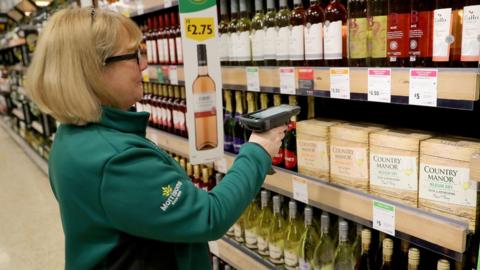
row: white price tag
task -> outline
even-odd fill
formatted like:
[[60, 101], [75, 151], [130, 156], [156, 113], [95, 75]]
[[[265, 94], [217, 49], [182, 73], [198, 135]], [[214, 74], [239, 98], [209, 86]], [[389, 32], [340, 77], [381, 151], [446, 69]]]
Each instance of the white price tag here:
[[292, 187], [293, 193], [293, 198], [298, 201], [300, 201], [306, 204], [308, 204], [308, 185], [306, 180], [296, 176], [292, 176], [292, 183], [293, 189]]
[[350, 83], [349, 68], [330, 68], [330, 98], [345, 99], [350, 99]]
[[246, 67], [247, 86], [247, 90], [250, 91], [260, 92], [260, 87], [259, 68], [257, 67]]
[[170, 84], [174, 85], [178, 85], [178, 75], [177, 66], [169, 66], [169, 76]]
[[216, 256], [219, 257], [219, 249], [217, 241], [209, 241], [208, 243], [210, 252]]
[[294, 95], [296, 94], [295, 75], [295, 69], [292, 67], [281, 67], [279, 68], [280, 78], [280, 93], [283, 94]]
[[437, 107], [437, 89], [438, 69], [410, 69], [409, 95], [409, 104], [414, 105], [428, 106]]
[[389, 103], [391, 102], [391, 69], [387, 68], [368, 68], [368, 101], [382, 102]]
[[172, 0], [165, 0], [164, 3], [164, 7], [167, 8], [172, 6]]
[[137, 14], [140, 15], [144, 14], [144, 6], [143, 1], [137, 1], [136, 8]]
[[214, 162], [216, 171], [217, 171], [224, 174], [227, 172], [227, 162], [225, 158], [222, 158]]
[[381, 231], [390, 235], [395, 236], [395, 206], [390, 204], [375, 200], [373, 200], [373, 218], [372, 220], [374, 229]]

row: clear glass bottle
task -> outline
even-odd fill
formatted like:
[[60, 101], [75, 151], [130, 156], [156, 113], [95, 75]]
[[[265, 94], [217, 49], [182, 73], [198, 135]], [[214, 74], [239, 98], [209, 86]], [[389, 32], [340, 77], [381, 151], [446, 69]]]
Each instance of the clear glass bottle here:
[[325, 64], [332, 67], [345, 66], [347, 63], [347, 47], [346, 32], [347, 12], [344, 5], [339, 0], [331, 0], [325, 9], [324, 43], [324, 54]]
[[239, 20], [238, 4], [238, 0], [232, 0], [231, 2], [230, 0], [231, 6], [231, 19], [228, 27], [229, 39], [229, 64], [233, 66], [239, 65], [238, 64], [237, 53], [238, 43], [238, 37], [236, 33], [237, 31], [237, 24]]
[[290, 200], [289, 205], [289, 216], [286, 236], [285, 239], [285, 246], [284, 250], [285, 266], [286, 269], [293, 270], [298, 268], [298, 254], [299, 246], [302, 235], [303, 230], [298, 218], [297, 217], [297, 206], [296, 201]]
[[348, 241], [348, 223], [343, 220], [339, 222], [339, 242], [337, 248], [335, 252], [334, 266], [334, 270], [352, 270], [354, 266], [352, 255], [352, 250], [351, 246]]
[[329, 232], [330, 228], [330, 217], [327, 212], [323, 212], [321, 216], [320, 234], [321, 233], [320, 239], [314, 250], [313, 267], [316, 270], [329, 270], [333, 269], [334, 264], [335, 250], [335, 245], [331, 237]]
[[369, 32], [368, 36], [369, 42], [369, 47], [370, 67], [383, 67], [387, 66], [387, 33], [388, 5], [387, 0], [372, 0], [367, 7], [370, 11], [367, 11], [369, 18]]
[[289, 58], [289, 49], [290, 27], [290, 17], [291, 13], [287, 5], [287, 0], [280, 0], [280, 8], [276, 15], [276, 25], [278, 30], [277, 34], [276, 43], [276, 55], [277, 65], [282, 66], [290, 66], [291, 64]]
[[257, 200], [254, 198], [247, 209], [246, 214], [244, 221], [245, 235], [245, 242], [247, 247], [251, 249], [257, 249], [257, 241], [258, 237], [257, 237], [259, 212]]
[[307, 66], [320, 66], [324, 65], [323, 56], [323, 29], [325, 20], [325, 16], [323, 8], [321, 6], [321, 1], [317, 0], [310, 0], [310, 5], [306, 12], [305, 42], [305, 58]]
[[284, 264], [284, 244], [286, 224], [284, 219], [281, 214], [280, 209], [281, 203], [279, 194], [278, 195], [273, 196], [273, 215], [270, 226], [269, 230], [268, 239], [269, 259], [273, 264], [279, 265]]
[[234, 151], [233, 147], [234, 143], [235, 125], [235, 120], [232, 107], [232, 94], [230, 90], [224, 90], [225, 111], [224, 118], [224, 151], [230, 152]]
[[348, 0], [348, 26], [349, 31], [348, 36], [349, 40], [348, 44], [349, 48], [348, 50], [349, 58], [348, 57], [349, 66], [354, 67], [363, 67], [367, 66], [368, 60], [368, 38], [367, 40], [368, 33], [367, 6], [367, 0]]
[[220, 57], [221, 65], [228, 65], [229, 63], [229, 55], [230, 37], [228, 32], [229, 20], [227, 8], [227, 1], [225, 0], [221, 0], [220, 3], [220, 22], [218, 26], [219, 30], [220, 48]]
[[272, 212], [270, 206], [269, 208], [270, 192], [266, 190], [261, 190], [261, 209], [258, 220], [257, 227], [257, 248], [259, 254], [265, 257], [269, 257], [268, 244], [268, 235], [270, 227], [270, 223], [272, 219]]
[[291, 25], [289, 41], [289, 60], [293, 66], [304, 66], [305, 62], [304, 32], [306, 21], [306, 17], [305, 10], [303, 6], [302, 0], [294, 0], [294, 7], [291, 12], [290, 19], [290, 25]]
[[356, 262], [359, 257], [361, 256], [362, 246], [362, 237], [361, 239], [362, 228], [363, 228], [361, 224], [356, 224], [356, 234], [355, 239], [352, 245], [352, 255], [355, 262]]
[[251, 29], [252, 27], [252, 53], [253, 65], [260, 66], [264, 65], [265, 57], [264, 48], [266, 40], [265, 17], [263, 10], [263, 0], [255, 0], [255, 14], [252, 20]]
[[246, 0], [240, 0], [240, 12], [239, 19], [237, 23], [236, 33], [237, 37], [237, 42], [235, 46], [237, 47], [237, 58], [238, 64], [244, 66], [251, 65], [252, 61], [251, 44], [250, 38], [251, 26], [251, 22], [249, 17], [249, 13], [247, 7]]
[[319, 239], [318, 235], [313, 225], [312, 218], [313, 220], [313, 211], [310, 206], [306, 206], [304, 210], [304, 231], [300, 240], [299, 251], [298, 253], [299, 257], [299, 263], [300, 269], [312, 269], [315, 251], [315, 247]]
[[265, 31], [264, 55], [265, 62], [264, 62], [266, 66], [272, 66], [276, 65], [276, 40], [277, 36], [276, 23], [276, 13], [274, 0], [267, 0], [267, 10], [264, 21]]

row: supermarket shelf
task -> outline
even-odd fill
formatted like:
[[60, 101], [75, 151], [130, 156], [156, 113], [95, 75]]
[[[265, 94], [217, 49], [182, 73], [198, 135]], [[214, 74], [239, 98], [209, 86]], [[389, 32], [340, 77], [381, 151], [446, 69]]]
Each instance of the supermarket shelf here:
[[10, 128], [4, 121], [0, 119], [0, 125], [10, 136], [22, 149], [40, 169], [44, 174], [48, 176], [48, 164], [46, 160], [41, 157], [38, 153], [33, 150], [27, 142]]
[[143, 15], [151, 13], [158, 11], [176, 6], [178, 6], [178, 0], [165, 0], [161, 1], [155, 0], [143, 0], [143, 3], [144, 7], [143, 12], [135, 11], [130, 12], [130, 17], [134, 17]]
[[216, 241], [218, 248], [218, 257], [225, 261], [229, 264], [237, 269], [257, 269], [255, 270], [278, 269], [275, 265], [266, 260], [258, 254], [244, 246], [229, 238], [225, 236], [220, 239]]
[[[458, 261], [461, 261], [466, 250], [468, 228], [468, 224], [418, 209], [396, 203], [355, 190], [350, 189], [317, 179], [305, 176], [279, 168], [275, 168], [276, 174], [267, 176], [264, 184], [265, 188], [289, 197], [293, 197], [293, 191], [292, 178], [302, 179], [307, 183], [309, 204], [372, 228], [372, 208], [373, 200], [385, 201], [396, 206], [396, 236], [433, 251]], [[161, 131], [150, 128], [147, 131], [148, 136], [163, 149], [188, 157], [188, 141], [184, 138]], [[223, 167], [229, 168], [236, 157], [232, 154], [226, 154]], [[217, 168], [221, 167], [217, 163]]]

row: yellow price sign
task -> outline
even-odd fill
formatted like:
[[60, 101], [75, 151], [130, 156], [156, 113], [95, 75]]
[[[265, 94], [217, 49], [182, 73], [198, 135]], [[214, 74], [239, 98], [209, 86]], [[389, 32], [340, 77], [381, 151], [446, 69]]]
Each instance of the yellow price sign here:
[[213, 17], [208, 17], [204, 18], [186, 18], [185, 21], [186, 33], [186, 37], [196, 41], [204, 41], [215, 37], [215, 31], [214, 26], [215, 26]]

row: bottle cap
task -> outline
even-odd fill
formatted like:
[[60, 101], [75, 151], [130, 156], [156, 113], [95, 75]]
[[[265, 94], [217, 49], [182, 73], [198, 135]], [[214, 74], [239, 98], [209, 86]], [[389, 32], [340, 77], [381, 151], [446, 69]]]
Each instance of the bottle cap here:
[[393, 243], [392, 239], [388, 238], [385, 238], [383, 241], [383, 255], [386, 256], [391, 256], [393, 253]]
[[418, 249], [416, 248], [410, 248], [408, 251], [408, 263], [409, 265], [413, 265], [418, 266], [419, 264], [420, 257], [420, 253]]
[[290, 200], [289, 205], [289, 216], [290, 218], [294, 218], [296, 217], [297, 209], [297, 205], [295, 201], [294, 200]]
[[361, 232], [361, 237], [362, 243], [370, 243], [371, 241], [371, 231], [368, 229], [363, 229]]
[[329, 228], [329, 224], [330, 220], [329, 215], [328, 213], [324, 211], [321, 215], [321, 231], [324, 232], [328, 232]]
[[278, 213], [279, 211], [280, 213], [280, 196], [276, 195], [274, 196], [273, 197], [273, 208], [274, 212]]
[[444, 259], [440, 259], [437, 264], [437, 270], [450, 270], [450, 264], [448, 260]]

